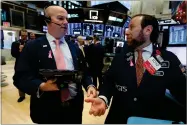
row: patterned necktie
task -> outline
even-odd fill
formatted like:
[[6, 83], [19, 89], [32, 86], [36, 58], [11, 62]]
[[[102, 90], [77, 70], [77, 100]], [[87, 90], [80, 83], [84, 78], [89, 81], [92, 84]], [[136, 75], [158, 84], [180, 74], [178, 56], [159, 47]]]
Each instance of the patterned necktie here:
[[136, 51], [138, 52], [138, 57], [136, 61], [136, 70], [137, 82], [138, 87], [139, 86], [142, 79], [144, 70], [143, 66], [143, 62], [142, 51], [140, 50]]
[[65, 63], [64, 56], [60, 48], [60, 41], [58, 40], [54, 40], [54, 42], [56, 45], [55, 52], [54, 50], [54, 55], [56, 63], [57, 69], [62, 69], [60, 70], [65, 69], [66, 69], [66, 64]]

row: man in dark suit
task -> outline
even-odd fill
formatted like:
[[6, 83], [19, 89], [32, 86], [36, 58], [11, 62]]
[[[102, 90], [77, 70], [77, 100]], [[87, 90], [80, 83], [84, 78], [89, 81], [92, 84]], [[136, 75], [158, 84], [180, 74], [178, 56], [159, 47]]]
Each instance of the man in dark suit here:
[[[46, 21], [48, 28], [48, 33], [44, 36], [32, 41], [28, 42], [24, 48], [21, 54], [16, 70], [14, 77], [15, 82], [15, 86], [27, 94], [31, 95], [30, 106], [30, 114], [31, 118], [34, 123], [47, 124], [63, 124], [72, 123], [80, 124], [82, 123], [83, 99], [83, 95], [82, 84], [87, 92], [88, 96], [96, 97], [96, 89], [92, 83], [91, 78], [87, 74], [87, 68], [85, 64], [83, 55], [79, 49], [77, 49], [73, 43], [65, 41], [64, 37], [67, 32], [68, 24], [67, 19], [68, 15], [66, 10], [62, 7], [53, 5], [46, 8], [45, 11]], [[63, 89], [62, 85], [61, 89], [57, 87], [56, 80], [52, 79], [48, 79], [45, 81], [40, 77], [39, 73], [39, 69], [47, 69], [70, 70], [81, 70], [83, 73], [81, 83], [74, 83], [74, 80], [70, 81], [67, 87]], [[72, 84], [73, 90], [70, 90], [71, 86]], [[63, 86], [66, 83], [61, 83]], [[58, 76], [57, 81], [60, 79]]]
[[[14, 69], [15, 70], [16, 70], [15, 67], [16, 68], [18, 60], [20, 56], [20, 52], [21, 53], [23, 48], [27, 42], [28, 41], [27, 38], [28, 35], [27, 30], [24, 29], [20, 30], [19, 35], [20, 37], [21, 35], [21, 39], [12, 43], [11, 48], [11, 55], [15, 58], [16, 58], [15, 64]], [[20, 96], [18, 100], [16, 101], [21, 102], [25, 99], [25, 93], [19, 90], [19, 96]]]
[[86, 54], [86, 59], [87, 59], [90, 71], [91, 74], [93, 79], [93, 84], [94, 82], [95, 86], [99, 86], [97, 84], [97, 77], [99, 80], [99, 85], [102, 84], [102, 70], [104, 65], [103, 63], [104, 53], [104, 49], [102, 45], [101, 45], [99, 41], [99, 37], [98, 36], [94, 36], [94, 43], [90, 45], [86, 48], [85, 49], [86, 53], [85, 56]]
[[[170, 52], [165, 50], [161, 50], [154, 45], [158, 37], [159, 30], [158, 25], [157, 19], [155, 17], [148, 15], [141, 14], [133, 17], [130, 22], [128, 31], [126, 32], [127, 38], [128, 46], [123, 53], [120, 53], [115, 56], [111, 65], [104, 78], [104, 81], [100, 88], [98, 98], [89, 98], [84, 101], [88, 102], [92, 102], [92, 106], [90, 110], [90, 114], [97, 116], [103, 115], [110, 103], [111, 98], [113, 95], [113, 98], [108, 116], [107, 117], [105, 123], [119, 124], [123, 124], [127, 123], [127, 119], [131, 116], [135, 116], [169, 120], [180, 121], [180, 120], [185, 121], [186, 117], [185, 110], [181, 111], [171, 109], [169, 112], [174, 112], [175, 116], [171, 116], [169, 113], [164, 110], [171, 104], [165, 105], [164, 101], [166, 89], [170, 90], [170, 92], [177, 101], [186, 109], [186, 79], [183, 68], [177, 56]], [[180, 115], [182, 117], [177, 117]]]

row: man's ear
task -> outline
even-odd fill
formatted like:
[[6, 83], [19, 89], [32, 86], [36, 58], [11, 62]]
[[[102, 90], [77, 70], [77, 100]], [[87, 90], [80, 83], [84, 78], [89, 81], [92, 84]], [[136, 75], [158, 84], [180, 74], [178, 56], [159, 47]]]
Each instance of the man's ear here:
[[153, 29], [154, 28], [150, 25], [149, 25], [145, 27], [143, 33], [144, 31], [144, 35], [148, 36], [152, 33]]

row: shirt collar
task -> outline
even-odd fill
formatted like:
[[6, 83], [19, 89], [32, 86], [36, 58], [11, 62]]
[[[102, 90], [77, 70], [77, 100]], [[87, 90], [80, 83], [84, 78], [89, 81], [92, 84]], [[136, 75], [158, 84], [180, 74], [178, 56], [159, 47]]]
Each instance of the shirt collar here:
[[152, 43], [147, 46], [143, 48], [143, 50], [151, 53], [153, 52], [153, 47]]
[[[55, 40], [56, 40], [52, 35], [47, 32], [46, 35], [47, 39], [50, 43], [54, 41]], [[63, 36], [60, 40], [60, 41], [65, 42], [65, 40]]]

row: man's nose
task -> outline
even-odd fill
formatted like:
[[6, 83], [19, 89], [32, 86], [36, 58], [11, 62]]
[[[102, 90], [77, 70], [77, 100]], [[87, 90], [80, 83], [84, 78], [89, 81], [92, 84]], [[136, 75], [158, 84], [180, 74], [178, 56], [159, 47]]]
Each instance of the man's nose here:
[[65, 18], [64, 24], [68, 24], [68, 20], [66, 19]]
[[130, 33], [129, 29], [128, 28], [125, 32], [125, 35], [129, 35]]

